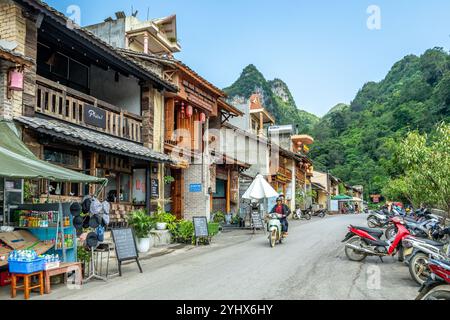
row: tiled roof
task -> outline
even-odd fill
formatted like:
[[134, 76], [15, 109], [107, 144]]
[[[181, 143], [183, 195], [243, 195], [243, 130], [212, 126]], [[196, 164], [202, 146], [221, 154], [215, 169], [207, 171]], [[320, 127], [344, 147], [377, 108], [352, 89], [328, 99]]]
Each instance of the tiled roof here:
[[220, 96], [226, 98], [227, 96], [225, 92], [201, 76], [187, 65], [180, 60], [178, 60], [172, 57], [160, 56], [155, 55], [151, 53], [147, 54], [127, 49], [117, 49], [122, 53], [129, 56], [134, 56], [145, 60], [145, 59], [168, 64], [170, 65], [174, 65], [182, 69], [186, 70], [185, 72], [189, 73], [193, 76], [199, 79], [204, 85], [209, 87], [213, 90]]
[[132, 69], [137, 69], [146, 74], [150, 78], [173, 92], [177, 92], [178, 88], [171, 83], [165, 80], [148, 68], [143, 68], [142, 65], [138, 64], [134, 61], [128, 58], [129, 57], [99, 38], [91, 32], [75, 24], [62, 13], [40, 0], [22, 0], [20, 1], [27, 4], [45, 13], [50, 14], [50, 18], [65, 26], [70, 22], [73, 26], [73, 31], [81, 36], [90, 43], [102, 49], [128, 65]]
[[57, 138], [68, 141], [74, 144], [83, 145], [92, 148], [119, 155], [151, 161], [164, 162], [172, 162], [170, 157], [164, 154], [155, 151], [136, 143], [111, 136], [85, 128], [80, 127], [57, 120], [49, 120], [41, 118], [20, 116], [14, 119], [28, 127], [41, 133], [56, 137]]
[[34, 64], [34, 60], [12, 50], [6, 48], [0, 45], [0, 57], [2, 57], [6, 59], [16, 63], [32, 65]]

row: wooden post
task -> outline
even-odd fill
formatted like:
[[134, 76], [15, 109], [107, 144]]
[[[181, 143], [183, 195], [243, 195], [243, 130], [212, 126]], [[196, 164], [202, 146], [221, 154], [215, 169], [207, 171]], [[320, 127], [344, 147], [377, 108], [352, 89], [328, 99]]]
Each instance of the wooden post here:
[[226, 213], [228, 214], [231, 210], [230, 192], [231, 186], [231, 172], [229, 167], [227, 170], [227, 182], [226, 199]]
[[[96, 152], [92, 152], [91, 154], [90, 165], [90, 175], [92, 176], [96, 176], [97, 158], [97, 154]], [[90, 184], [89, 188], [90, 192], [88, 193], [92, 194], [95, 194], [96, 188], [96, 186], [92, 184]]]

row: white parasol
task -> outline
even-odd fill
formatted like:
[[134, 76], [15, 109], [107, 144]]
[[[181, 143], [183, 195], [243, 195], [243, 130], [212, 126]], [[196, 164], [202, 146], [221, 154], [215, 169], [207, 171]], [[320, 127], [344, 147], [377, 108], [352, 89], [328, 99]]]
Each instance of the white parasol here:
[[243, 196], [243, 199], [254, 200], [259, 200], [272, 198], [280, 196], [279, 195], [273, 188], [264, 178], [262, 175], [258, 175], [254, 180], [248, 189]]

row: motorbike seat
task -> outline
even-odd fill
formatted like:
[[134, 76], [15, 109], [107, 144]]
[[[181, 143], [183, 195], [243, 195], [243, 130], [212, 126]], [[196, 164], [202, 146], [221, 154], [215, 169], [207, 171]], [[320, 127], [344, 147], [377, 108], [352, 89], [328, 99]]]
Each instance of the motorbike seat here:
[[371, 245], [383, 247], [388, 247], [389, 245], [389, 243], [385, 241], [381, 240], [375, 240], [377, 241], [367, 239], [365, 240], [371, 244]]
[[445, 244], [441, 242], [436, 241], [427, 239], [423, 239], [424, 242], [430, 245], [437, 247], [444, 247]]
[[417, 220], [413, 219], [415, 218], [408, 217], [404, 217], [404, 220], [407, 222], [417, 223]]
[[362, 227], [354, 226], [355, 229], [358, 229], [366, 232], [372, 235], [374, 235], [379, 238], [384, 234], [384, 231], [379, 229], [375, 229], [364, 227]]

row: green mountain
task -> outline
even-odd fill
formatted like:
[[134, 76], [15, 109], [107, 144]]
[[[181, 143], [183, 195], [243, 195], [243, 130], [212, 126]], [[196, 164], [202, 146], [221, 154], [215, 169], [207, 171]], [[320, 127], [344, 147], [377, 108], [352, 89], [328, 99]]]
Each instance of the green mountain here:
[[417, 130], [428, 133], [440, 121], [450, 121], [450, 55], [441, 48], [428, 49], [422, 56], [408, 55], [394, 65], [385, 78], [379, 82], [370, 82], [364, 85], [350, 105], [341, 104], [335, 107], [314, 126], [312, 133], [316, 140], [310, 154], [315, 164], [315, 168], [321, 170], [327, 170], [352, 185], [364, 185], [367, 193], [379, 193], [390, 177], [395, 175], [399, 172], [392, 160], [392, 146], [396, 145], [411, 130]]
[[265, 108], [275, 117], [277, 124], [291, 124], [298, 125], [300, 133], [310, 133], [314, 127], [319, 121], [318, 117], [305, 111], [298, 109], [290, 91], [287, 85], [281, 79], [275, 79], [271, 81], [267, 81], [254, 65], [248, 65], [242, 72], [238, 80], [229, 87], [224, 89], [230, 99], [237, 97], [247, 101], [253, 93], [257, 92], [261, 93]]

